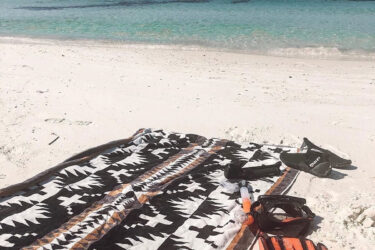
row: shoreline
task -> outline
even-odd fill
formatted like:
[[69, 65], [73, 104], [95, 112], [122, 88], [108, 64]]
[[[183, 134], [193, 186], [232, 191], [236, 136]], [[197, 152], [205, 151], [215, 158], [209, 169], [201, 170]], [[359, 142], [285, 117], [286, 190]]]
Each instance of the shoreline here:
[[[73, 39], [38, 37], [16, 36], [6, 36], [0, 35], [0, 43], [7, 43], [11, 42], [16, 43], [26, 43], [52, 45], [60, 44], [74, 46], [108, 47], [118, 47], [140, 49], [156, 49], [173, 50], [196, 51], [206, 51], [222, 53], [229, 53], [250, 55], [257, 56], [274, 57], [298, 59], [326, 60], [353, 61], [375, 61], [375, 52], [356, 51], [354, 52], [345, 54], [337, 48], [323, 47], [284, 48], [275, 48], [266, 50], [252, 50], [228, 48], [216, 46], [188, 44], [162, 44], [146, 43], [138, 42], [140, 43], [116, 40], [104, 39], [80, 39], [82, 38]], [[324, 53], [332, 53], [328, 55], [324, 55]]]
[[320, 219], [314, 222], [313, 233], [308, 236], [316, 242], [320, 241], [332, 249], [375, 249], [375, 227], [364, 224], [362, 219], [372, 217], [364, 212], [375, 206], [375, 159], [372, 155], [375, 147], [375, 61], [324, 60], [318, 59], [277, 57], [203, 50], [189, 50], [103, 45], [97, 46], [59, 41], [16, 42], [0, 38], [0, 138], [0, 188], [21, 182], [43, 171], [84, 150], [115, 140], [128, 137], [140, 128], [154, 128], [233, 140], [237, 142], [251, 142], [300, 146], [304, 137], [325, 148], [351, 159], [355, 168], [343, 170], [336, 169], [330, 178], [318, 178], [302, 172], [288, 194], [306, 198], [307, 204]]

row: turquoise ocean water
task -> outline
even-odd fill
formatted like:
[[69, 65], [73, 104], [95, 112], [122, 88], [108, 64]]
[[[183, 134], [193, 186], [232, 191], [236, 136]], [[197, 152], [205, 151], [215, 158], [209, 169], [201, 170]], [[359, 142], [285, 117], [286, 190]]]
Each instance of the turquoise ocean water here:
[[90, 39], [123, 41], [130, 43], [173, 44], [193, 45], [243, 50], [263, 53], [284, 54], [302, 53], [311, 54], [354, 54], [363, 55], [375, 52], [375, 1], [321, 0], [254, 0], [234, 3], [230, 0], [192, 1], [164, 0], [6, 0], [0, 0], [0, 36], [14, 36], [71, 39]]

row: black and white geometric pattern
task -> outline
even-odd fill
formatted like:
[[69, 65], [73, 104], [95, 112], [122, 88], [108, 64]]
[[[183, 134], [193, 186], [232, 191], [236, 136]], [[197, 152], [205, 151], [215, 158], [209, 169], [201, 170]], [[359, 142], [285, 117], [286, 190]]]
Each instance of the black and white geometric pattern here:
[[[122, 143], [112, 144], [87, 151], [63, 163], [63, 167], [42, 175], [40, 180], [0, 190], [0, 249], [38, 248], [45, 249], [172, 249], [222, 249], [228, 246], [241, 227], [233, 218], [233, 211], [240, 206], [239, 193], [231, 193], [222, 183], [226, 181], [222, 170], [228, 163], [239, 167], [250, 167], [275, 164], [279, 161], [279, 155], [285, 148], [267, 146], [251, 143], [241, 145], [231, 141], [216, 139], [209, 139], [193, 134], [169, 133], [162, 130], [141, 129], [134, 136]], [[279, 177], [251, 181], [255, 199], [273, 186]], [[281, 188], [280, 192], [285, 191], [292, 183], [296, 175]]]

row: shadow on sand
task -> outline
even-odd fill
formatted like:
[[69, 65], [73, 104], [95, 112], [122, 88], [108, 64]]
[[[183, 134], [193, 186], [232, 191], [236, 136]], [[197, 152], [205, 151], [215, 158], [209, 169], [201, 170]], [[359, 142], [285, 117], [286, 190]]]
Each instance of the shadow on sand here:
[[309, 236], [312, 232], [316, 231], [321, 228], [319, 225], [323, 220], [324, 218], [320, 216], [316, 215], [312, 221], [312, 223], [308, 233]]

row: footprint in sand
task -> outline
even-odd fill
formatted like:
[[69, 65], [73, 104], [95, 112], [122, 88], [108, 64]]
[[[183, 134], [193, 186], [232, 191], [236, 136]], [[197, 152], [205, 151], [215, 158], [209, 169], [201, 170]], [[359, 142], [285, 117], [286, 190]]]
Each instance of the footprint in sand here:
[[64, 118], [48, 118], [44, 120], [45, 122], [57, 124], [77, 125], [80, 126], [87, 126], [93, 123], [91, 122], [93, 121], [71, 121]]

